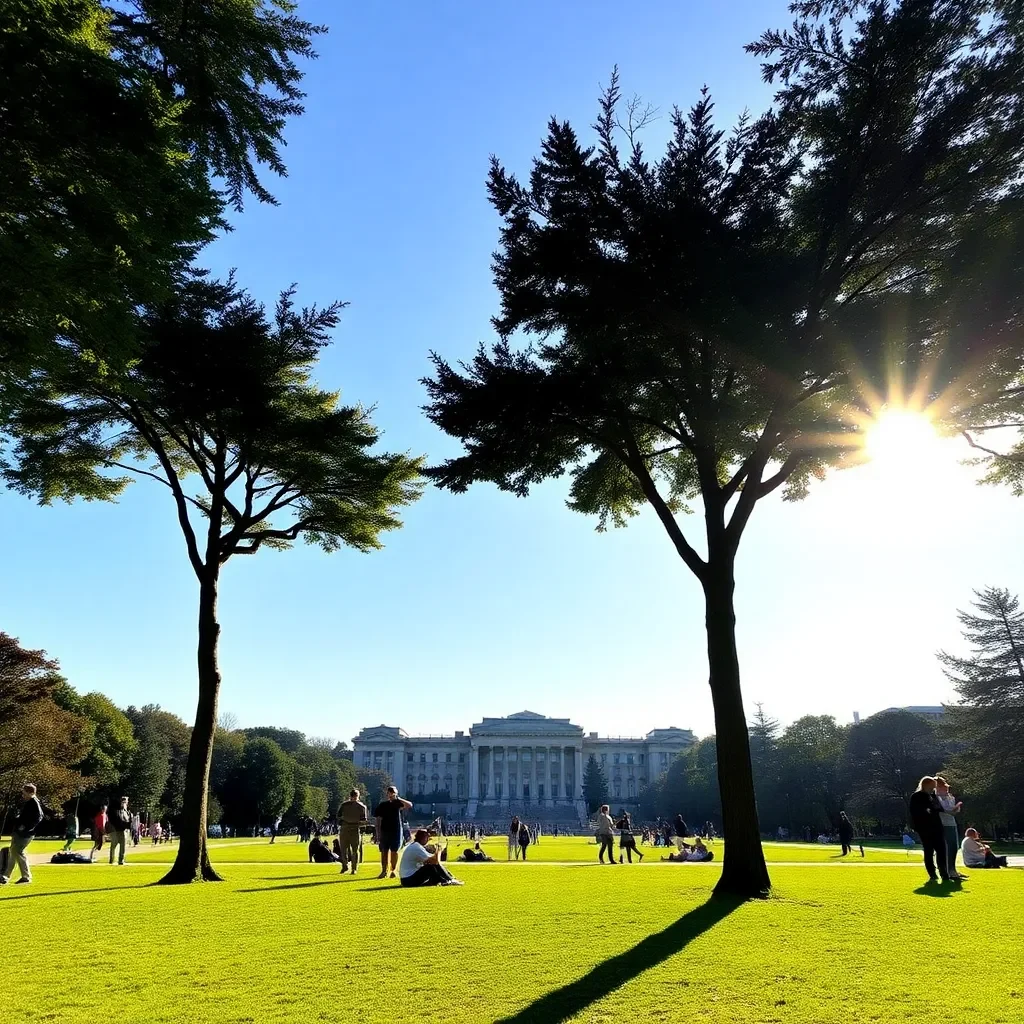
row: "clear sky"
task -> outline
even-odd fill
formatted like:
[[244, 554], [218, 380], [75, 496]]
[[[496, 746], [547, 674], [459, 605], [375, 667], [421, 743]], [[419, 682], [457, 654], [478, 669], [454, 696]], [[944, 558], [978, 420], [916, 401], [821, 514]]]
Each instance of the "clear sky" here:
[[[526, 170], [552, 113], [583, 128], [594, 120], [598, 88], [618, 63], [625, 93], [637, 92], [662, 110], [691, 104], [704, 82], [712, 88], [724, 125], [746, 105], [758, 112], [770, 98], [742, 44], [789, 19], [783, 3], [571, 2], [353, 4], [308, 0], [301, 13], [331, 26], [307, 75], [307, 114], [288, 129], [289, 179], [272, 183], [281, 206], [248, 209], [235, 230], [206, 255], [217, 272], [237, 266], [241, 282], [266, 301], [294, 280], [304, 301], [352, 303], [319, 370], [320, 381], [350, 399], [374, 404], [389, 447], [439, 458], [453, 448], [420, 413], [430, 348], [457, 360], [491, 337], [489, 319], [497, 304], [488, 266], [499, 228], [484, 188], [489, 153]], [[245, 725], [280, 724], [348, 740], [363, 725], [393, 723], [413, 732], [452, 732], [482, 718], [529, 709], [612, 735], [635, 735], [665, 724], [712, 732], [700, 591], [651, 514], [606, 535], [564, 507], [565, 484], [555, 480], [524, 501], [482, 485], [459, 497], [429, 491], [379, 553], [268, 552], [230, 562], [222, 584], [222, 705]], [[1021, 586], [1023, 503], [1002, 491], [977, 487], [939, 443], [928, 447], [908, 487], [883, 462], [830, 479], [802, 503], [761, 502], [743, 540], [738, 571], [738, 632], [748, 713], [756, 700], [785, 723], [805, 713], [831, 713], [842, 721], [895, 704], [936, 703], [951, 696], [933, 654], [938, 647], [960, 647], [955, 613], [981, 585]], [[157, 702], [191, 721], [195, 703], [195, 584], [166, 494], [158, 485], [140, 481], [116, 505], [84, 504], [41, 509], [12, 494], [0, 494], [0, 628], [55, 656], [76, 688], [102, 690], [120, 704]], [[698, 521], [684, 524], [699, 541]]]

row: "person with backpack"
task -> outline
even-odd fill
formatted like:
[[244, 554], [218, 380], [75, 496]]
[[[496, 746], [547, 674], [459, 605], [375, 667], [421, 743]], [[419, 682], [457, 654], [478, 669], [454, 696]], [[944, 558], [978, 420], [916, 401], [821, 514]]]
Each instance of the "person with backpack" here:
[[23, 801], [13, 826], [10, 846], [0, 854], [0, 885], [7, 885], [16, 865], [21, 873], [17, 884], [27, 884], [31, 882], [31, 873], [25, 852], [34, 837], [35, 832], [43, 817], [42, 806], [36, 794], [35, 784], [27, 783], [22, 788]]
[[89, 858], [90, 862], [94, 862], [96, 853], [102, 850], [105, 835], [108, 828], [107, 804], [103, 803], [94, 817], [92, 827], [93, 845], [90, 851]]
[[110, 838], [109, 863], [113, 866], [115, 859], [115, 852], [118, 851], [118, 864], [123, 866], [125, 854], [127, 837], [131, 829], [131, 814], [128, 809], [128, 797], [122, 795], [119, 808], [109, 817]]

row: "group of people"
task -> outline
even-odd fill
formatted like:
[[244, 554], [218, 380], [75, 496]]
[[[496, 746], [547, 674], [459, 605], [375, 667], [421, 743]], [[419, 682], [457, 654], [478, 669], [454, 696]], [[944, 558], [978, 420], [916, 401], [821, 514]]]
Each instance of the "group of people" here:
[[635, 853], [642, 863], [644, 855], [637, 846], [629, 812], [622, 811], [618, 820], [612, 820], [609, 804], [601, 804], [596, 818], [595, 835], [599, 846], [598, 863], [606, 863], [604, 859], [607, 853], [609, 864], [615, 864], [614, 845], [615, 831], [618, 830], [620, 841], [620, 851], [618, 863], [623, 863], [624, 855], [630, 864]]
[[962, 843], [958, 841], [957, 816], [962, 812], [962, 803], [951, 793], [947, 780], [940, 775], [922, 777], [909, 803], [911, 820], [923, 846], [925, 866], [930, 882], [956, 882], [967, 878], [956, 866], [957, 851], [961, 851], [964, 868], [998, 868], [1008, 866], [1006, 857], [997, 856], [981, 839], [975, 827], [967, 829]]

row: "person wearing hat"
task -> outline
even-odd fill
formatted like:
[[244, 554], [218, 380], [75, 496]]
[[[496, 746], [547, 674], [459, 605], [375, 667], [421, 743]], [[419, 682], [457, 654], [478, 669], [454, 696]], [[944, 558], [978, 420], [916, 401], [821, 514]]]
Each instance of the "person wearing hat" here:
[[403, 850], [399, 867], [400, 884], [404, 887], [414, 887], [440, 885], [463, 885], [461, 881], [454, 878], [440, 862], [440, 851], [429, 846], [429, 832], [423, 828], [415, 832], [412, 843], [408, 844]]

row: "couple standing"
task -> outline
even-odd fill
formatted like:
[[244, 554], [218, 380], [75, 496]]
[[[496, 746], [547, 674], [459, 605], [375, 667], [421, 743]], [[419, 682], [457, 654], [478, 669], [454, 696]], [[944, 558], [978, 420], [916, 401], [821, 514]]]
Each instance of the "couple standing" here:
[[931, 881], [959, 881], [967, 878], [956, 870], [956, 856], [959, 846], [955, 815], [961, 811], [963, 805], [951, 794], [947, 781], [941, 776], [921, 778], [917, 789], [910, 799], [910, 812], [912, 823], [920, 838], [924, 851], [925, 866]]

